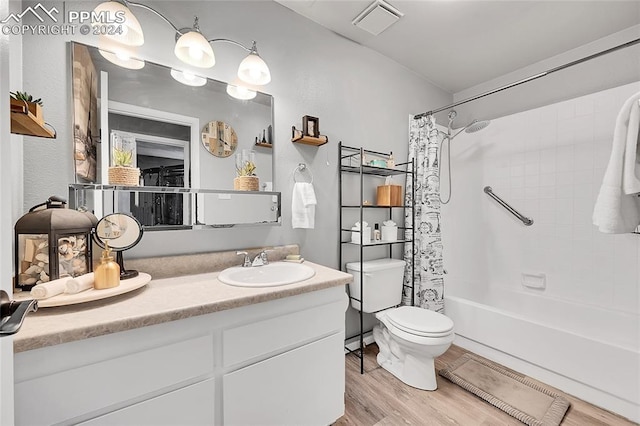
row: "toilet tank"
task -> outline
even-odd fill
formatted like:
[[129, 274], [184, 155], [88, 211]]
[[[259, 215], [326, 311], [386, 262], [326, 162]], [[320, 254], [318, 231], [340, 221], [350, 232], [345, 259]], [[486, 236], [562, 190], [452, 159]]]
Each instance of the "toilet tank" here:
[[[353, 308], [360, 310], [361, 300], [363, 303], [363, 307], [362, 311], [367, 313], [376, 312], [400, 304], [402, 297], [405, 261], [403, 260], [385, 258], [369, 261], [361, 262], [352, 262], [346, 264], [347, 271], [353, 275], [354, 279], [353, 283], [348, 284], [351, 297], [360, 300], [355, 300], [351, 299], [351, 304]], [[363, 298], [361, 294], [361, 265], [362, 267], [363, 277], [362, 289], [364, 296]]]

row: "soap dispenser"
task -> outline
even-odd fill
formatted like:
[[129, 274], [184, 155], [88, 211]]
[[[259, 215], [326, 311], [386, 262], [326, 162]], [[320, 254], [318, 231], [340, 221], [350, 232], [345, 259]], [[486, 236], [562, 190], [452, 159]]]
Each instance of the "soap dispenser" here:
[[94, 272], [94, 288], [99, 290], [102, 289], [106, 289], [116, 287], [120, 284], [120, 266], [114, 260], [107, 242], [105, 242], [105, 248], [102, 254], [100, 263], [96, 268]]

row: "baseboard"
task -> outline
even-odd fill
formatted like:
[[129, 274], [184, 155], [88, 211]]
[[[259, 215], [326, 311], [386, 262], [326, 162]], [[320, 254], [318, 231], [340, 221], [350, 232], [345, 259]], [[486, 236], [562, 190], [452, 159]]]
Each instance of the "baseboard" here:
[[[357, 336], [347, 340], [345, 343], [345, 353], [349, 353], [349, 351], [355, 351], [359, 349], [359, 336]], [[371, 331], [363, 334], [363, 339], [365, 346], [374, 343], [375, 341], [373, 337], [373, 333]]]
[[594, 405], [622, 416], [634, 422], [640, 422], [640, 407], [628, 401], [623, 400], [615, 396], [538, 366], [529, 362], [470, 339], [460, 336], [456, 334], [454, 344], [481, 356], [554, 387], [568, 394]]

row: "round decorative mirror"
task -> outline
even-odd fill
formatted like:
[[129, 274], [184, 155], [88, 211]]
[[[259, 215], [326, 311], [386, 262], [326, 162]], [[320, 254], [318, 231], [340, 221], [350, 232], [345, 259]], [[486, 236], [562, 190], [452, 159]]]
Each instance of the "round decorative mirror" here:
[[124, 279], [132, 278], [138, 275], [138, 271], [125, 269], [122, 252], [135, 246], [141, 240], [143, 233], [142, 227], [136, 218], [126, 214], [120, 213], [114, 213], [105, 216], [99, 220], [95, 228], [94, 239], [99, 246], [104, 249], [107, 242], [110, 249], [116, 253], [116, 260], [120, 267], [121, 280]]
[[234, 129], [228, 124], [222, 121], [210, 121], [202, 130], [201, 139], [204, 146], [208, 152], [217, 157], [228, 157], [233, 154], [236, 149], [237, 143], [237, 135]]

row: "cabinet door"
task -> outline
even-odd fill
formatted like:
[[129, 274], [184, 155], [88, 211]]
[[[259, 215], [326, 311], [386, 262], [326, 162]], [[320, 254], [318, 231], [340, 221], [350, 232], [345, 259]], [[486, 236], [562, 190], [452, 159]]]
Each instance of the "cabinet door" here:
[[210, 379], [205, 381], [183, 388], [87, 421], [79, 424], [86, 426], [111, 425], [123, 426], [127, 425], [144, 426], [179, 425], [183, 426], [198, 425], [214, 425], [214, 380]]
[[223, 407], [224, 425], [229, 426], [256, 425], [266, 426], [305, 425], [326, 425], [332, 423], [344, 414], [345, 362], [343, 345], [345, 333], [339, 333], [223, 376]]

